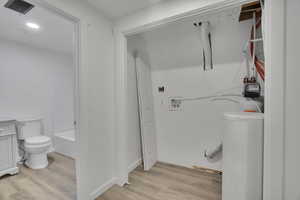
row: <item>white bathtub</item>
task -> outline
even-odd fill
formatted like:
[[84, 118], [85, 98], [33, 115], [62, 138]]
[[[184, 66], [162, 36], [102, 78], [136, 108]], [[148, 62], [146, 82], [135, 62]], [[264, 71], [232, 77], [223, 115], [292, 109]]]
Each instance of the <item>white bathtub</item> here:
[[75, 149], [76, 151], [75, 144], [75, 130], [67, 130], [67, 131], [56, 133], [55, 132], [54, 139], [54, 146], [55, 152], [59, 153], [61, 154], [75, 159]]

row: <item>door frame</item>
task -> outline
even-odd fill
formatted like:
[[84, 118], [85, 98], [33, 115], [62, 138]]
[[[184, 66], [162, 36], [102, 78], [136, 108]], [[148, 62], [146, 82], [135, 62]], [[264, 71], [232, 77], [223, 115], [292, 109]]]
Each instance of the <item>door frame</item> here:
[[46, 10], [71, 22], [74, 24], [74, 37], [72, 55], [73, 53], [73, 78], [74, 90], [73, 88], [74, 94], [74, 119], [75, 143], [75, 147], [78, 151], [75, 154], [75, 158], [76, 180], [76, 192], [78, 199], [80, 196], [80, 168], [81, 160], [80, 155], [79, 149], [80, 151], [80, 129], [81, 131], [80, 124], [80, 73], [79, 73], [81, 66], [81, 32], [80, 34], [81, 26], [81, 21], [80, 19], [65, 11], [56, 7], [56, 6], [44, 0], [28, 0], [28, 1], [45, 9]]
[[[273, 66], [266, 68], [266, 72], [265, 93], [266, 97], [265, 102], [266, 110], [265, 108], [264, 137], [264, 160], [263, 191], [264, 200], [283, 200], [284, 167], [283, 163], [284, 159], [284, 86], [284, 56], [284, 17], [284, 0], [276, 0], [274, 1], [266, 1], [265, 14], [267, 22], [265, 26], [266, 34], [266, 66]], [[115, 170], [117, 179], [117, 183], [121, 186], [128, 182], [127, 157], [126, 153], [128, 141], [126, 135], [128, 134], [127, 129], [128, 124], [126, 119], [128, 114], [126, 105], [128, 97], [127, 88], [127, 41], [126, 37], [135, 34], [147, 31], [155, 28], [184, 18], [219, 10], [220, 9], [233, 7], [241, 4], [256, 1], [254, 0], [221, 0], [218, 2], [213, 2], [208, 5], [191, 8], [189, 11], [183, 11], [182, 13], [176, 14], [150, 22], [146, 18], [144, 23], [139, 21], [140, 24], [118, 25], [114, 28], [115, 40], [115, 51], [116, 55], [115, 66], [115, 95], [116, 149], [115, 160], [116, 166]]]
[[284, 200], [285, 176], [284, 172], [285, 160], [285, 111], [286, 63], [286, 0], [265, 0], [265, 44], [266, 48], [265, 59], [266, 66], [265, 93], [265, 112], [264, 135], [264, 155], [263, 200]]
[[194, 7], [187, 11], [156, 20], [139, 25], [135, 25], [127, 27], [123, 27], [122, 25], [118, 25], [114, 28], [115, 40], [115, 51], [116, 55], [115, 66], [115, 98], [116, 134], [116, 163], [116, 167], [115, 172], [118, 179], [118, 184], [122, 186], [128, 182], [127, 157], [126, 153], [127, 151], [127, 145], [128, 143], [126, 135], [128, 134], [127, 129], [128, 124], [126, 119], [128, 115], [127, 104], [128, 95], [127, 90], [127, 44], [127, 37], [136, 34], [151, 30], [156, 28], [185, 18], [194, 16], [199, 15], [204, 15], [211, 12], [215, 12], [222, 9], [227, 8], [235, 7], [245, 3], [252, 2], [256, 0], [221, 0], [219, 1], [210, 3], [198, 7]]

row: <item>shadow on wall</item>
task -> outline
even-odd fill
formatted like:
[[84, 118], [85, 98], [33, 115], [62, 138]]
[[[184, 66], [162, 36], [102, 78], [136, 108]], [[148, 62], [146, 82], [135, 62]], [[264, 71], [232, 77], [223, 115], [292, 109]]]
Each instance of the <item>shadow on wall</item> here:
[[128, 45], [127, 49], [130, 54], [132, 55], [129, 55], [134, 57], [137, 56], [141, 58], [148, 66], [151, 66], [151, 62], [150, 55], [148, 52], [148, 44], [146, 40], [142, 34], [138, 34], [136, 35], [127, 37], [127, 43]]

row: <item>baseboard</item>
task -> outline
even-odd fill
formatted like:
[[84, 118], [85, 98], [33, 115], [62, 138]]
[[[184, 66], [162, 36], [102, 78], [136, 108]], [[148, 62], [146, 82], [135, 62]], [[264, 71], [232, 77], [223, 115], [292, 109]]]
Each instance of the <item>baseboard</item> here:
[[128, 173], [132, 172], [134, 170], [140, 165], [142, 164], [142, 159], [138, 159], [138, 160], [132, 163], [128, 166]]
[[222, 174], [222, 171], [221, 170], [217, 170], [212, 168], [200, 166], [194, 166], [190, 167], [178, 164], [171, 163], [163, 161], [158, 161], [158, 163], [163, 163], [161, 164], [169, 165], [171, 166], [184, 168], [189, 169], [197, 170], [201, 171], [200, 170], [212, 173], [218, 174]]
[[[127, 177], [126, 180], [116, 178], [112, 178], [111, 180], [102, 185], [97, 189], [90, 194], [90, 198], [91, 200], [95, 200], [96, 198], [100, 196], [106, 191], [112, 187], [112, 186], [116, 184], [123, 185], [128, 182]], [[129, 173], [138, 167], [142, 162], [141, 158], [140, 160], [139, 158], [138, 160], [134, 162], [128, 166], [128, 173]]]
[[193, 166], [193, 169], [198, 170], [204, 172], [206, 172], [212, 174], [217, 174], [222, 175], [223, 172], [220, 170], [218, 170], [210, 168], [199, 166]]
[[122, 187], [127, 184], [129, 184], [129, 180], [128, 175], [127, 177], [128, 173], [127, 175], [119, 178], [117, 178], [116, 183], [117, 184], [121, 187]]
[[117, 178], [112, 178], [112, 179], [102, 185], [90, 194], [90, 199], [93, 200], [94, 200], [100, 196], [114, 185], [116, 184], [117, 180]]

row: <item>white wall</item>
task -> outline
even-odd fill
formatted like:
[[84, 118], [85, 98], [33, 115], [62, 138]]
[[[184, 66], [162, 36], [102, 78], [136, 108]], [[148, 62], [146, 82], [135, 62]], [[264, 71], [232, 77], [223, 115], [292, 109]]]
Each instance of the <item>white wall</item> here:
[[138, 102], [137, 85], [136, 76], [135, 63], [135, 59], [131, 53], [129, 53], [128, 56], [128, 66], [127, 64], [128, 69], [127, 74], [128, 72], [128, 102], [127, 100], [128, 105], [128, 109], [129, 113], [128, 118], [128, 122], [131, 126], [128, 126], [128, 152], [127, 150], [128, 158], [128, 166], [129, 172], [142, 159], [141, 152], [141, 139], [140, 124], [139, 113]]
[[299, 76], [300, 72], [299, 63], [299, 51], [300, 41], [299, 37], [300, 33], [299, 22], [300, 13], [299, 15], [300, 2], [296, 0], [286, 0], [286, 13], [287, 17], [286, 18], [286, 40], [287, 44], [286, 55], [286, 87], [285, 85], [286, 93], [286, 109], [285, 130], [286, 128], [285, 137], [285, 172], [284, 198], [287, 200], [300, 200], [299, 182], [300, 176], [298, 172], [300, 165], [300, 160], [298, 154], [300, 150], [299, 145], [300, 138], [299, 129], [300, 98], [299, 91]]
[[85, 2], [76, 0], [46, 0], [49, 4], [53, 5], [63, 11], [72, 15], [80, 20], [80, 37], [81, 41], [80, 48], [80, 59], [81, 65], [79, 71], [79, 90], [80, 117], [78, 123], [80, 130], [78, 149], [80, 158], [76, 163], [76, 167], [78, 178], [77, 186], [79, 195], [78, 200], [85, 200], [94, 198], [103, 192], [114, 181], [114, 100], [114, 78], [113, 74], [114, 66], [114, 43], [111, 23], [97, 11]]
[[44, 119], [45, 133], [51, 137], [55, 133], [73, 128], [74, 114], [74, 73], [73, 60], [72, 56], [37, 48], [7, 40], [0, 40], [0, 58], [1, 62], [0, 73], [0, 105], [1, 115], [6, 115], [18, 118], [40, 116]]
[[[208, 72], [204, 72], [200, 66], [193, 66], [189, 68], [158, 71], [152, 72], [154, 101], [155, 105], [155, 115], [157, 130], [158, 154], [158, 160], [165, 162], [188, 167], [199, 166], [220, 170], [222, 169], [221, 158], [216, 159], [213, 161], [208, 161], [204, 156], [205, 149], [213, 149], [222, 142], [222, 138], [224, 127], [223, 113], [228, 112], [239, 111], [240, 105], [231, 102], [221, 101], [210, 102], [210, 100], [194, 101], [184, 101], [181, 111], [169, 111], [169, 97], [184, 97], [189, 98], [213, 95], [219, 92], [232, 93], [238, 94], [241, 90], [240, 86], [241, 76], [241, 68], [240, 63], [227, 63], [215, 66], [215, 70]], [[158, 86], [165, 86], [165, 93], [158, 93]]]
[[[101, 192], [103, 186], [113, 180], [115, 176], [114, 171], [114, 112], [113, 104], [114, 100], [113, 65], [113, 36], [111, 27], [109, 22], [101, 18], [96, 18], [89, 24], [87, 32], [88, 57], [89, 59], [82, 75], [85, 76], [81, 83], [86, 85], [82, 90], [85, 90], [86, 94], [84, 106], [86, 113], [85, 119], [88, 120], [88, 125], [87, 129], [88, 137], [88, 154], [85, 155], [88, 159], [89, 184], [91, 184], [92, 196], [99, 191]], [[85, 129], [84, 131], [80, 133], [85, 134]]]

